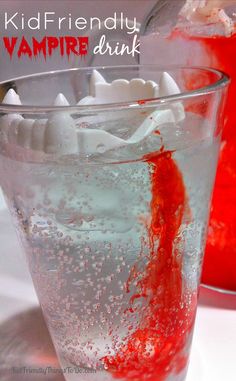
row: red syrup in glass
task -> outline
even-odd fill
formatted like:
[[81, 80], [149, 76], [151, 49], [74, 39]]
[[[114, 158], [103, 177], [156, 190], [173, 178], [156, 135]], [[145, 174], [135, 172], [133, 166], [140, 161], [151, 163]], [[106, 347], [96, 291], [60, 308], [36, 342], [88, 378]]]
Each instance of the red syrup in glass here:
[[132, 268], [127, 284], [127, 292], [134, 288], [136, 292], [130, 297], [130, 305], [126, 313], [132, 314], [134, 301], [140, 298], [146, 298], [147, 306], [141, 317], [138, 328], [128, 337], [126, 343], [122, 345], [114, 356], [107, 356], [102, 359], [107, 370], [116, 378], [140, 381], [147, 379], [151, 381], [164, 381], [168, 375], [179, 373], [186, 367], [188, 356], [188, 346], [194, 321], [196, 304], [196, 294], [192, 291], [188, 291], [182, 276], [182, 254], [179, 246], [181, 242], [179, 235], [184, 216], [189, 215], [188, 203], [184, 184], [181, 173], [172, 157], [172, 153], [163, 151], [158, 153], [149, 155], [145, 158], [149, 165], [150, 169], [152, 200], [151, 198], [151, 222], [147, 225], [148, 237], [149, 259], [145, 269], [140, 269], [138, 261]]

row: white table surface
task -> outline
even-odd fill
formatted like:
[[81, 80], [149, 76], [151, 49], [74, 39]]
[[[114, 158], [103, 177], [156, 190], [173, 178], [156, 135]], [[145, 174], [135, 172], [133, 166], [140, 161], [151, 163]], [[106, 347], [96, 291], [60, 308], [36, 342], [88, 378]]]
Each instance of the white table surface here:
[[[54, 352], [38, 306], [38, 303], [21, 249], [10, 221], [10, 218], [0, 191], [0, 319], [0, 357], [9, 359], [9, 366], [14, 364], [17, 356], [19, 364], [22, 354], [22, 347], [26, 347], [23, 358], [23, 365], [26, 364], [27, 353], [30, 353], [31, 363], [34, 350], [37, 355], [45, 351], [54, 357]], [[201, 288], [200, 297], [190, 363], [187, 381], [236, 381], [236, 296], [227, 296]], [[22, 381], [30, 379], [15, 374], [10, 378], [0, 377], [3, 381]], [[59, 376], [47, 378], [47, 380], [59, 381]], [[30, 381], [45, 379], [38, 376]], [[26, 328], [28, 333], [24, 336]], [[1, 363], [0, 365], [0, 375], [1, 377]]]

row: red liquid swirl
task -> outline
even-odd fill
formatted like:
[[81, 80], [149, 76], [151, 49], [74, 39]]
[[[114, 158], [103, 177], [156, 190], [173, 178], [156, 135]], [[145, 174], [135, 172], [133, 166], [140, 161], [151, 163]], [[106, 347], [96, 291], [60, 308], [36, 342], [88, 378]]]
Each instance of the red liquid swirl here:
[[116, 378], [123, 378], [127, 380], [140, 381], [144, 380], [155, 381], [163, 381], [170, 373], [178, 373], [185, 368], [188, 359], [187, 346], [194, 320], [196, 303], [196, 295], [191, 294], [184, 290], [184, 281], [182, 275], [182, 255], [180, 247], [181, 241], [178, 237], [184, 217], [189, 214], [186, 194], [182, 176], [170, 152], [162, 152], [146, 156], [146, 160], [149, 164], [152, 188], [151, 213], [151, 221], [148, 227], [148, 244], [150, 255], [146, 268], [142, 269], [138, 262], [132, 269], [127, 284], [127, 292], [133, 287], [137, 292], [131, 296], [128, 313], [132, 314], [134, 300], [145, 298], [147, 302], [147, 306], [141, 317], [141, 321], [138, 328], [127, 338], [127, 342], [122, 346], [114, 356], [107, 356], [103, 358], [104, 366]]

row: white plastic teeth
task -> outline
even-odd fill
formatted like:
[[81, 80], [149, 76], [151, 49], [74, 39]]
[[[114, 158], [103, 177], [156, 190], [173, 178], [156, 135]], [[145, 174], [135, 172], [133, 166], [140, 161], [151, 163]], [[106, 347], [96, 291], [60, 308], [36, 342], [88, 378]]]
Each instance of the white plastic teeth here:
[[[58, 112], [53, 112], [49, 118], [46, 125], [44, 140], [44, 150], [46, 153], [55, 154], [57, 153], [62, 154], [69, 154], [78, 152], [77, 134], [74, 120], [68, 112], [60, 111]], [[54, 102], [54, 106], [68, 106], [69, 104], [67, 100], [64, 95], [60, 93], [56, 98]]]
[[[85, 122], [93, 124], [97, 121], [95, 117], [85, 117], [75, 121], [67, 111], [61, 110], [52, 112], [48, 119], [25, 119], [18, 114], [8, 114], [0, 118], [0, 125], [1, 137], [6, 143], [15, 144], [25, 148], [50, 154], [59, 154], [63, 155], [67, 154], [80, 153], [84, 154], [103, 153], [109, 150], [123, 146], [137, 143], [141, 141], [162, 125], [166, 123], [177, 123], [185, 118], [184, 108], [181, 102], [177, 102], [167, 109], [157, 110], [144, 119], [140, 117], [140, 125], [129, 139], [125, 140], [118, 137], [106, 131], [106, 119], [103, 120], [103, 129], [83, 128], [76, 126], [76, 122]], [[139, 100], [165, 96], [176, 94], [180, 92], [179, 88], [174, 80], [168, 73], [163, 73], [158, 84], [152, 81], [145, 81], [142, 79], [133, 79], [129, 81], [122, 79], [115, 80], [111, 83], [107, 83], [100, 73], [94, 70], [90, 80], [89, 95], [78, 102], [78, 105], [87, 105]], [[10, 89], [3, 99], [3, 103], [21, 105], [20, 99], [13, 89]], [[53, 106], [68, 106], [69, 104], [64, 95], [59, 93], [54, 101]], [[107, 114], [107, 121], [111, 121], [113, 113]]]
[[[2, 132], [2, 137], [3, 141], [26, 148], [47, 153], [68, 154], [78, 152], [77, 134], [74, 120], [68, 113], [59, 111], [60, 112], [52, 113], [48, 119], [40, 119], [36, 120], [32, 119], [24, 119], [20, 114], [12, 114], [4, 115], [0, 120], [0, 129]], [[20, 99], [13, 89], [10, 89], [4, 97], [3, 102], [8, 104], [21, 105]], [[54, 102], [54, 106], [68, 106], [69, 104], [63, 94], [58, 94]]]
[[158, 85], [153, 81], [145, 81], [140, 78], [135, 78], [130, 81], [123, 79], [117, 79], [110, 83], [107, 83], [100, 73], [96, 70], [94, 70], [91, 76], [90, 83], [90, 95], [82, 99], [78, 103], [78, 105], [87, 105], [98, 104], [111, 103], [131, 101], [146, 99], [155, 98], [159, 96]]
[[[14, 113], [10, 114], [7, 114], [0, 118], [0, 124], [1, 138], [2, 138], [4, 142], [8, 142], [10, 139], [9, 135], [11, 135], [11, 140], [16, 142], [17, 144], [17, 136], [18, 126], [23, 119], [21, 115]], [[9, 89], [4, 98], [2, 102], [4, 104], [17, 105], [21, 105], [21, 102], [19, 96], [13, 89]]]
[[[163, 72], [163, 73], [160, 79], [159, 86], [159, 97], [175, 95], [180, 93], [180, 90], [177, 84], [174, 80], [167, 72]], [[184, 119], [185, 118], [185, 114], [183, 105], [181, 102], [171, 103], [171, 108], [173, 112], [176, 122], [178, 122]]]
[[20, 105], [23, 103], [21, 103], [19, 95], [13, 90], [15, 89], [9, 89], [4, 98], [2, 102], [4, 104]]
[[[90, 83], [90, 95], [83, 98], [78, 102], [78, 105], [89, 105], [111, 103], [142, 100], [155, 98], [172, 95], [180, 93], [180, 89], [172, 77], [167, 72], [163, 72], [160, 78], [159, 85], [153, 81], [145, 81], [140, 78], [136, 78], [129, 81], [122, 79], [115, 80], [111, 83], [107, 83], [100, 73], [96, 70], [94, 70], [91, 76]], [[180, 101], [170, 105], [176, 122], [179, 122], [185, 118], [184, 108]], [[152, 117], [157, 117], [156, 112]]]

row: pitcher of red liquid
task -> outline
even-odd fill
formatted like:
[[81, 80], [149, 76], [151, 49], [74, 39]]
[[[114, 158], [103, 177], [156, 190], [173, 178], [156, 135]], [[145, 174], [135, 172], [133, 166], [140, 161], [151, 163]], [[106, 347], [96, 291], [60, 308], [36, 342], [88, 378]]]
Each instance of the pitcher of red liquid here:
[[[236, 292], [236, 164], [236, 114], [234, 108], [236, 89], [236, 2], [232, 0], [209, 0], [201, 1], [195, 0], [165, 1], [159, 0], [143, 24], [141, 32], [141, 63], [154, 62], [160, 64], [172, 63], [186, 65], [200, 65], [219, 69], [230, 75], [231, 81], [225, 111], [223, 137], [213, 197], [202, 277], [202, 281], [205, 285], [230, 292]], [[204, 84], [204, 79], [197, 76], [192, 76], [187, 79], [186, 87], [191, 89]], [[195, 108], [194, 113], [201, 114], [204, 110]]]

